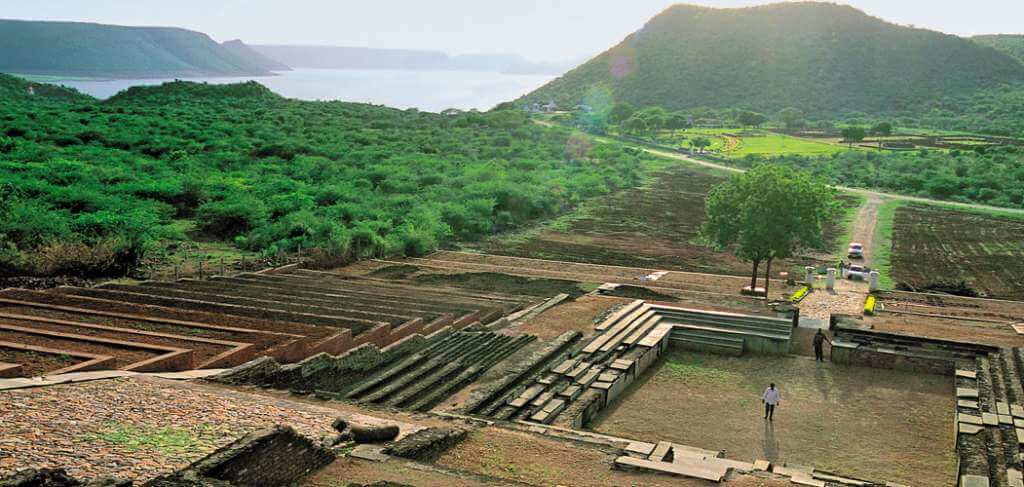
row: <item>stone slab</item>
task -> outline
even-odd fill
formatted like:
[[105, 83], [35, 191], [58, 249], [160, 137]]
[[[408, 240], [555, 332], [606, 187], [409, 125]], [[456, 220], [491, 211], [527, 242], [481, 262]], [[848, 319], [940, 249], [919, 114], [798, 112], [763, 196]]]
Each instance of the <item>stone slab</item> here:
[[957, 416], [957, 423], [977, 425], [980, 426], [984, 424], [981, 416], [959, 413]]
[[580, 385], [573, 384], [558, 393], [558, 396], [567, 398], [570, 402], [575, 400], [583, 393], [583, 389]]
[[375, 462], [384, 462], [392, 458], [388, 455], [383, 453], [384, 447], [376, 445], [362, 444], [357, 446], [351, 451], [350, 456], [352, 457]]
[[542, 406], [550, 401], [554, 398], [555, 394], [553, 391], [548, 391], [539, 395], [532, 401], [530, 403], [531, 406], [539, 407]]
[[1018, 418], [1014, 418], [1014, 426], [1017, 428], [1024, 428], [1024, 419]]
[[956, 390], [956, 394], [957, 398], [972, 399], [978, 399], [979, 395], [978, 389], [974, 388], [961, 388], [957, 387]]
[[629, 443], [625, 449], [627, 452], [634, 453], [641, 455], [644, 457], [649, 457], [653, 452], [656, 447], [655, 444], [644, 442], [634, 441]]
[[508, 403], [509, 406], [516, 408], [524, 407], [531, 401], [543, 392], [546, 387], [541, 384], [535, 384], [526, 389], [522, 394]]
[[600, 370], [591, 370], [587, 373], [576, 380], [576, 382], [584, 386], [584, 387], [588, 387], [596, 381], [600, 373]]
[[999, 422], [998, 415], [994, 413], [982, 412], [982, 421], [984, 425], [989, 426], [998, 426]]
[[575, 368], [577, 364], [577, 361], [572, 359], [567, 359], [552, 369], [552, 372], [556, 374], [563, 375]]
[[598, 389], [605, 391], [608, 391], [613, 385], [613, 383], [609, 382], [595, 381], [590, 387]]
[[1012, 487], [1024, 487], [1024, 476], [1020, 470], [1010, 468], [1006, 470], [1008, 480], [1008, 484]]
[[653, 451], [648, 459], [652, 461], [663, 462], [672, 450], [672, 445], [670, 442], [662, 441], [657, 443]]
[[977, 373], [974, 371], [959, 369], [955, 371], [955, 376], [964, 378], [973, 379], [977, 379]]
[[606, 372], [599, 375], [597, 380], [603, 382], [614, 382], [619, 378], [619, 374], [608, 372]]
[[609, 368], [613, 370], [624, 372], [628, 371], [633, 365], [635, 361], [626, 359], [617, 359], [612, 362]]
[[1024, 406], [1014, 404], [1012, 405], [1011, 406], [1011, 414], [1015, 417], [1020, 418], [1024, 418]]
[[978, 401], [964, 400], [957, 400], [957, 406], [975, 410], [979, 409], [979, 405]]
[[997, 414], [1002, 415], [1010, 415], [1010, 405], [1005, 402], [997, 402], [996, 406], [996, 410]]
[[702, 465], [687, 465], [663, 462], [658, 462], [625, 456], [621, 456], [615, 459], [615, 467], [625, 469], [637, 469], [646, 470], [673, 475], [697, 478], [714, 482], [721, 482], [725, 476], [726, 472], [721, 470], [714, 470], [702, 468]]
[[958, 432], [961, 434], [967, 434], [971, 435], [976, 434], [985, 428], [982, 426], [975, 425], [963, 423], [958, 423]]
[[1018, 443], [1020, 444], [1024, 444], [1024, 428], [1016, 428], [1015, 431], [1018, 439]]
[[1014, 420], [1012, 416], [1006, 415], [998, 415], [999, 424], [1004, 425], [1012, 425], [1014, 424]]
[[765, 471], [769, 471], [771, 468], [771, 463], [766, 460], [758, 460], [754, 462], [754, 470]]
[[987, 477], [975, 475], [962, 475], [960, 478], [960, 482], [959, 487], [989, 487], [989, 480]]
[[591, 364], [586, 362], [581, 362], [577, 366], [567, 373], [565, 375], [571, 379], [575, 379], [585, 374], [589, 369]]

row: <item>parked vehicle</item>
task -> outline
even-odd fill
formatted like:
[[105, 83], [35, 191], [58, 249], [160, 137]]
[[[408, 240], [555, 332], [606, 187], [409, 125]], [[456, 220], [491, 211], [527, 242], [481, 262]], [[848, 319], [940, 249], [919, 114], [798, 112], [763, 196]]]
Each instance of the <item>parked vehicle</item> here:
[[863, 244], [855, 242], [849, 243], [848, 252], [848, 257], [852, 259], [863, 259]]
[[870, 268], [863, 266], [854, 264], [844, 268], [842, 278], [853, 280], [868, 280], [871, 270]]

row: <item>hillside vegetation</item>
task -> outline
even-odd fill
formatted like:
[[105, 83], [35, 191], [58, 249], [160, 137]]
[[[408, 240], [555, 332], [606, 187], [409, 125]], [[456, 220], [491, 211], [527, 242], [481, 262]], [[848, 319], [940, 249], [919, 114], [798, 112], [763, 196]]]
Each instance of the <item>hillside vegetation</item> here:
[[[141, 260], [160, 255], [170, 242], [212, 238], [271, 255], [281, 250], [312, 249], [322, 258], [337, 262], [365, 255], [422, 254], [450, 239], [472, 239], [556, 213], [581, 200], [638, 182], [642, 153], [597, 143], [568, 129], [540, 127], [519, 110], [441, 115], [344, 102], [307, 102], [283, 99], [256, 83], [214, 85], [174, 82], [157, 87], [135, 87], [103, 102], [80, 96], [0, 98], [0, 274], [50, 274], [115, 275], [131, 271]], [[24, 81], [3, 76], [0, 90], [22, 91]], [[195, 233], [183, 234], [181, 228], [196, 228]]]
[[1024, 35], [983, 35], [970, 38], [981, 44], [989, 46], [1016, 58], [1024, 63]]
[[271, 67], [263, 64], [256, 58], [237, 55], [237, 49], [226, 48], [202, 33], [176, 28], [148, 27], [127, 27], [89, 23], [0, 20], [0, 72], [22, 74], [128, 78], [192, 76], [240, 76], [269, 74]]
[[783, 3], [752, 8], [720, 9], [683, 5], [670, 7], [613, 48], [527, 96], [524, 101], [554, 100], [563, 108], [586, 102], [596, 106], [611, 100], [641, 106], [657, 105], [672, 111], [697, 107], [739, 108], [773, 112], [794, 106], [813, 116], [832, 116], [845, 112], [880, 113], [921, 112], [923, 103], [937, 98], [965, 96], [1004, 84], [1024, 82], [1024, 64], [1009, 55], [967, 39], [936, 32], [894, 25], [847, 6], [821, 3]]

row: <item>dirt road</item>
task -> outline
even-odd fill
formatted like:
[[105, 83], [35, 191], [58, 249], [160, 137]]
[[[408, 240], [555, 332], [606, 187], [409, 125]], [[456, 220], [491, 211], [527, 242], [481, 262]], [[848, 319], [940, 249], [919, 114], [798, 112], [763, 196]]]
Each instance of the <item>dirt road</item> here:
[[853, 226], [851, 241], [862, 243], [864, 247], [862, 264], [866, 265], [871, 265], [873, 252], [877, 242], [875, 241], [878, 211], [883, 199], [877, 195], [870, 195], [864, 201], [857, 213]]

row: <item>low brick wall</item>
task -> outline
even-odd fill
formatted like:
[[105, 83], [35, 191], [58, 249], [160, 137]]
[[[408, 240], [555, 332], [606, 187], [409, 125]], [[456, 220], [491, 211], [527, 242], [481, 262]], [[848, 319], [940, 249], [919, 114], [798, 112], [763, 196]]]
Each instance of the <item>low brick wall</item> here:
[[308, 439], [297, 434], [292, 428], [281, 426], [252, 433], [192, 464], [184, 470], [146, 483], [147, 487], [176, 487], [186, 485], [208, 485], [204, 480], [224, 481], [235, 487], [262, 487], [290, 485], [332, 462], [335, 456], [331, 451], [316, 445]]
[[832, 362], [844, 365], [849, 365], [944, 375], [953, 375], [955, 364], [952, 359], [929, 356], [917, 355], [910, 352], [874, 349], [863, 347], [833, 347], [831, 358]]

